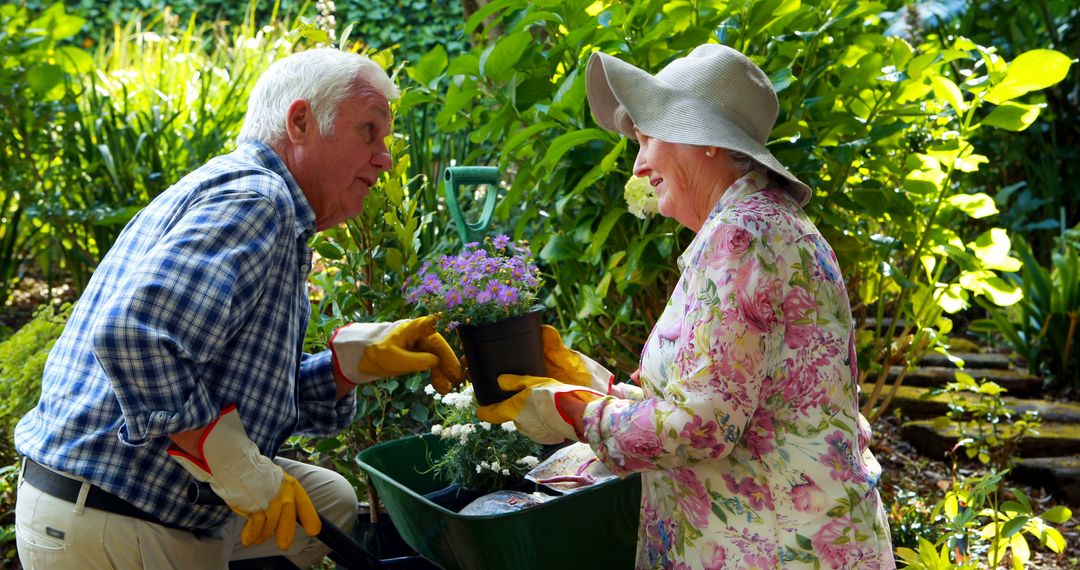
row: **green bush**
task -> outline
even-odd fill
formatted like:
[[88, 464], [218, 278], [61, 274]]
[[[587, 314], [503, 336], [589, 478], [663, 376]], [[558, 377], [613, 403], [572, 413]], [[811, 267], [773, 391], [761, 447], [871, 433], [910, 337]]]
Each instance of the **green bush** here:
[[1026, 240], [1017, 237], [1014, 247], [1023, 264], [1022, 270], [1008, 277], [1023, 291], [1023, 298], [1016, 305], [1004, 309], [985, 305], [989, 318], [973, 321], [971, 330], [999, 334], [1024, 361], [1032, 373], [1041, 375], [1048, 385], [1080, 393], [1080, 314], [1080, 225], [1059, 237], [1056, 245], [1051, 251], [1051, 263], [1049, 267], [1043, 266]]
[[73, 307], [69, 303], [56, 308], [45, 304], [37, 309], [33, 319], [6, 340], [0, 343], [0, 465], [10, 465], [16, 458], [13, 439], [14, 427], [21, 417], [35, 406], [40, 396], [41, 379], [48, 353], [61, 333]]

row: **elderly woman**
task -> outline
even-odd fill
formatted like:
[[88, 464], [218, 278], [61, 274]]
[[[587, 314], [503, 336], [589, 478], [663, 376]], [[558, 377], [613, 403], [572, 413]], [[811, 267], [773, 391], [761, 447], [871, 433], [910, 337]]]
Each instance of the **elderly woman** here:
[[600, 126], [637, 139], [640, 148], [633, 170], [656, 188], [660, 212], [697, 232], [678, 262], [682, 276], [644, 348], [639, 369], [640, 390], [628, 385], [608, 386], [611, 375], [590, 359], [564, 347], [553, 329], [544, 332], [550, 378], [504, 375], [499, 380], [504, 389], [520, 392], [506, 402], [480, 408], [481, 417], [491, 421], [515, 420], [521, 432], [545, 444], [570, 439], [586, 440], [609, 468], [618, 474], [642, 473], [638, 568], [894, 568], [889, 531], [877, 488], [881, 468], [868, 450], [869, 426], [858, 412], [855, 354], [849, 301], [833, 250], [801, 209], [812, 193], [764, 147], [778, 112], [777, 98], [766, 75], [743, 54], [722, 45], [706, 44], [668, 65], [655, 76], [603, 53], [592, 54], [587, 73], [588, 100]]

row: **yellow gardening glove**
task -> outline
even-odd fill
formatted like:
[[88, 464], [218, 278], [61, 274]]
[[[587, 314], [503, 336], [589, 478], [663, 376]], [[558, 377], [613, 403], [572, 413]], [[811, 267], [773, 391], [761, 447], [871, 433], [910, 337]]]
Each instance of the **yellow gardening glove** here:
[[614, 375], [604, 367], [584, 355], [565, 346], [558, 331], [549, 325], [542, 325], [541, 332], [547, 374], [552, 378], [565, 383], [587, 387], [605, 394], [610, 393], [610, 388], [614, 379]]
[[314, 536], [321, 531], [321, 521], [308, 495], [296, 479], [285, 473], [283, 469], [261, 454], [256, 446], [247, 436], [235, 405], [224, 410], [219, 418], [206, 429], [200, 443], [199, 456], [192, 455], [178, 448], [169, 448], [168, 453], [197, 480], [208, 483], [218, 496], [235, 512], [248, 520], [240, 536], [244, 546], [264, 542], [271, 534], [275, 534], [277, 546], [284, 551], [290, 547], [295, 534], [295, 526], [299, 522], [309, 536]]
[[248, 521], [242, 530], [241, 539], [243, 545], [248, 546], [264, 542], [271, 534], [275, 534], [275, 542], [282, 551], [288, 550], [293, 540], [297, 523], [301, 524], [306, 534], [313, 537], [321, 531], [321, 522], [314, 506], [306, 492], [297, 480], [285, 473], [281, 487], [277, 495], [265, 510], [252, 513], [236, 511]]
[[577, 440], [572, 418], [567, 417], [561, 408], [565, 398], [576, 398], [586, 403], [604, 396], [601, 392], [587, 388], [561, 382], [552, 378], [544, 377], [503, 374], [498, 377], [499, 386], [505, 391], [517, 393], [504, 401], [476, 408], [479, 419], [495, 424], [513, 421], [520, 432], [540, 444], [556, 444], [568, 440]]
[[355, 384], [365, 383], [380, 378], [427, 370], [431, 370], [431, 384], [439, 393], [444, 394], [462, 382], [462, 371], [458, 358], [444, 338], [435, 330], [436, 316], [432, 315], [420, 318], [400, 320], [392, 323], [353, 323], [337, 330], [330, 342], [335, 367], [343, 377]]

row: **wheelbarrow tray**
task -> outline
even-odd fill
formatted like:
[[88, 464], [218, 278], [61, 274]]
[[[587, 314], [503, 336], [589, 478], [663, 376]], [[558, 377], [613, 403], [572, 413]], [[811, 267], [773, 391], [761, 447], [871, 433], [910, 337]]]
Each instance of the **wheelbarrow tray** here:
[[429, 456], [435, 460], [445, 452], [445, 444], [439, 437], [429, 435], [408, 437], [375, 445], [357, 454], [358, 463], [368, 473], [380, 499], [405, 542], [419, 553], [447, 570], [556, 569], [560, 570], [613, 568], [625, 569], [634, 567], [641, 488], [639, 475], [612, 480], [518, 511], [495, 515], [461, 515], [429, 500], [423, 495], [444, 489], [450, 484], [429, 471]]

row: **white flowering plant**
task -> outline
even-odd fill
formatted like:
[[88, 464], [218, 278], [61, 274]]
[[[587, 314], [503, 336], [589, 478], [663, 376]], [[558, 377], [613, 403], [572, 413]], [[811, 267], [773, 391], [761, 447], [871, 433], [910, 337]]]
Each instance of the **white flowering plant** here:
[[654, 187], [649, 183], [649, 179], [645, 177], [631, 176], [628, 180], [624, 187], [624, 197], [629, 212], [640, 219], [644, 219], [648, 216], [658, 213], [658, 199]]
[[541, 446], [518, 432], [512, 421], [497, 426], [477, 419], [472, 385], [466, 384], [456, 390], [439, 396], [429, 384], [425, 389], [435, 400], [435, 411], [441, 421], [431, 426], [431, 432], [446, 442], [446, 451], [442, 456], [430, 462], [432, 471], [443, 479], [462, 487], [483, 492], [489, 492], [507, 488], [521, 481], [526, 473], [538, 464]]

